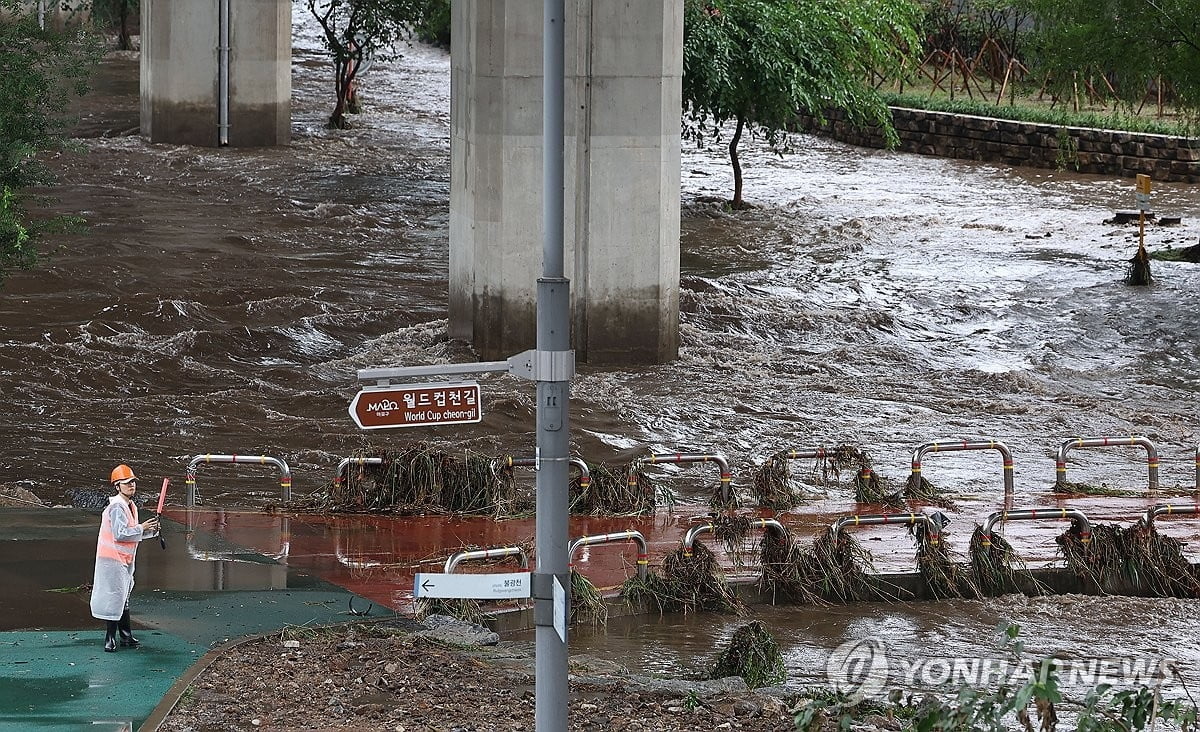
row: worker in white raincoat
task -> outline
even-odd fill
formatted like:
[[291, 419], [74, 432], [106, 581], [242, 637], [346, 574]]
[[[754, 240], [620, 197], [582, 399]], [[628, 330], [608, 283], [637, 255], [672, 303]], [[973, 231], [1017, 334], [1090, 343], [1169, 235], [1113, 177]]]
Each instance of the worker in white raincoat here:
[[132, 502], [136, 492], [137, 479], [129, 466], [121, 463], [111, 472], [110, 483], [117, 491], [104, 511], [99, 532], [91, 600], [91, 612], [95, 618], [108, 621], [104, 647], [105, 652], [116, 652], [120, 633], [120, 646], [136, 647], [141, 644], [131, 633], [128, 602], [134, 583], [135, 557], [139, 541], [159, 535], [159, 523], [157, 517], [138, 523], [138, 507]]

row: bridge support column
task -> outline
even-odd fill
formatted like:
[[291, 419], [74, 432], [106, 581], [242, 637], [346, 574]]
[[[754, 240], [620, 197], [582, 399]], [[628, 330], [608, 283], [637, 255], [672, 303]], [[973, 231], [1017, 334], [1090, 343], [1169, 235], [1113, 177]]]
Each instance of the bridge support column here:
[[[682, 0], [619, 3], [568, 0], [566, 29], [566, 219], [565, 226], [566, 270], [571, 280], [574, 349], [580, 359], [593, 363], [658, 363], [673, 360], [678, 352]], [[483, 360], [506, 357], [535, 345], [536, 280], [541, 269], [542, 213], [542, 4], [519, 0], [464, 0], [452, 4], [450, 291], [450, 336], [471, 341]]]
[[[153, 142], [207, 146], [227, 145], [244, 147], [285, 145], [290, 141], [291, 56], [291, 0], [141, 0], [141, 132]], [[222, 6], [227, 7], [228, 84], [220, 84]], [[227, 90], [227, 140], [222, 141], [219, 116], [223, 88]]]

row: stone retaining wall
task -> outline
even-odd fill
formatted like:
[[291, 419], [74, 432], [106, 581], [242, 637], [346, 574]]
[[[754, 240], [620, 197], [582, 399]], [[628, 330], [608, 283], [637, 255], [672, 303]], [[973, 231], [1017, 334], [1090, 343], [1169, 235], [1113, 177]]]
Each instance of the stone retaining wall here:
[[[893, 121], [900, 140], [899, 150], [919, 154], [1025, 166], [1060, 169], [1088, 173], [1131, 177], [1142, 172], [1157, 181], [1200, 182], [1200, 139], [1031, 123], [896, 107], [892, 107]], [[881, 148], [886, 146], [879, 128], [858, 128], [848, 122], [841, 111], [827, 113], [825, 124], [819, 125], [811, 116], [801, 116], [798, 127], [856, 145]]]

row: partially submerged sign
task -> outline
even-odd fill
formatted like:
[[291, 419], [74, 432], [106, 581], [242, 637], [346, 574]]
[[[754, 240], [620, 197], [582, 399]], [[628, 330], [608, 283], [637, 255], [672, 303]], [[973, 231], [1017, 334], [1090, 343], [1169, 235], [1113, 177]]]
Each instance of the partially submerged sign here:
[[487, 600], [526, 598], [531, 596], [531, 575], [527, 572], [511, 573], [475, 574], [429, 573], [416, 573], [414, 583], [414, 597], [418, 599], [423, 598], [467, 598]]
[[481, 422], [482, 416], [480, 388], [477, 382], [461, 382], [457, 383], [425, 384], [365, 388], [358, 392], [349, 406], [349, 414], [361, 429], [377, 429], [473, 423]]

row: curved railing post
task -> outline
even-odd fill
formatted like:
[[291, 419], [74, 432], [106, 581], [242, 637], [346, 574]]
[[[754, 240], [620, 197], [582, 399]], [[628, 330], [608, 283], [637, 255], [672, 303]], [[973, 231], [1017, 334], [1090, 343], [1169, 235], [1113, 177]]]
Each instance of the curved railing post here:
[[831, 532], [835, 537], [844, 528], [872, 525], [897, 525], [912, 526], [919, 523], [924, 523], [928, 526], [930, 543], [937, 545], [940, 541], [940, 535], [943, 524], [936, 520], [930, 515], [914, 513], [906, 514], [884, 514], [850, 515], [838, 518], [831, 526]]
[[574, 557], [578, 549], [584, 546], [617, 543], [629, 541], [636, 543], [638, 547], [637, 562], [637, 572], [639, 579], [645, 579], [648, 571], [648, 545], [642, 533], [634, 529], [597, 535], [585, 535], [569, 542], [568, 547], [568, 571], [572, 570]]
[[[587, 464], [582, 458], [576, 457], [570, 457], [568, 461], [569, 465], [574, 467], [579, 471], [580, 477], [580, 485], [581, 489], [586, 490], [590, 485], [590, 470]], [[503, 458], [499, 458], [494, 461], [497, 464], [509, 467], [537, 467], [537, 458], [507, 456]]]
[[1171, 504], [1158, 504], [1149, 508], [1139, 520], [1139, 523], [1145, 526], [1152, 526], [1155, 520], [1158, 516], [1169, 515], [1200, 515], [1200, 505], [1196, 504], [1189, 505]]
[[[654, 464], [675, 463], [703, 463], [712, 462], [718, 465], [720, 473], [722, 504], [728, 506], [730, 502], [732, 490], [731, 486], [732, 474], [727, 460], [722, 455], [714, 454], [661, 453], [656, 453], [636, 460], [635, 462]], [[634, 471], [630, 470], [630, 484], [634, 483]]]
[[1020, 520], [1062, 519], [1067, 518], [1073, 519], [1080, 527], [1080, 543], [1089, 544], [1091, 540], [1090, 522], [1084, 513], [1078, 509], [1062, 508], [1040, 508], [1038, 509], [1018, 509], [1006, 511], [996, 511], [989, 515], [983, 525], [981, 532], [981, 542], [984, 547], [991, 547], [991, 540], [996, 524], [1009, 521]]
[[1013, 463], [1012, 453], [1004, 443], [995, 440], [977, 441], [964, 441], [934, 442], [922, 444], [913, 453], [911, 465], [911, 475], [914, 480], [919, 480], [922, 466], [922, 459], [926, 453], [930, 453], [984, 450], [998, 450], [1003, 458], [1003, 472], [1004, 490], [1006, 499], [1012, 496], [1014, 490]]
[[461, 550], [450, 555], [447, 559], [444, 566], [444, 573], [453, 573], [457, 565], [463, 561], [479, 559], [489, 559], [513, 556], [517, 556], [520, 562], [520, 566], [524, 571], [529, 569], [529, 557], [523, 548], [519, 546], [506, 547], [485, 549], [481, 550]]
[[[715, 531], [715, 525], [712, 521], [694, 525], [688, 529], [682, 541], [682, 548], [684, 557], [692, 557], [696, 538], [701, 534]], [[786, 543], [789, 539], [790, 535], [786, 527], [775, 519], [752, 519], [749, 527], [776, 531]]]
[[192, 507], [196, 505], [198, 495], [196, 485], [197, 468], [202, 463], [228, 463], [247, 464], [251, 463], [268, 464], [275, 466], [280, 471], [280, 485], [283, 491], [283, 499], [285, 503], [291, 500], [291, 472], [286, 462], [282, 459], [270, 456], [256, 455], [221, 455], [208, 454], [191, 457], [186, 470], [186, 507]]
[[1157, 490], [1159, 483], [1159, 455], [1156, 447], [1152, 441], [1145, 437], [1135, 435], [1127, 437], [1107, 437], [1073, 438], [1064, 442], [1059, 448], [1056, 458], [1056, 485], [1062, 485], [1066, 483], [1066, 464], [1068, 451], [1074, 448], [1120, 446], [1141, 446], [1146, 450], [1149, 475], [1149, 490]]
[[333, 483], [335, 487], [340, 486], [343, 480], [349, 466], [353, 464], [358, 466], [369, 465], [383, 465], [383, 458], [377, 457], [347, 457], [340, 461], [337, 467]]

